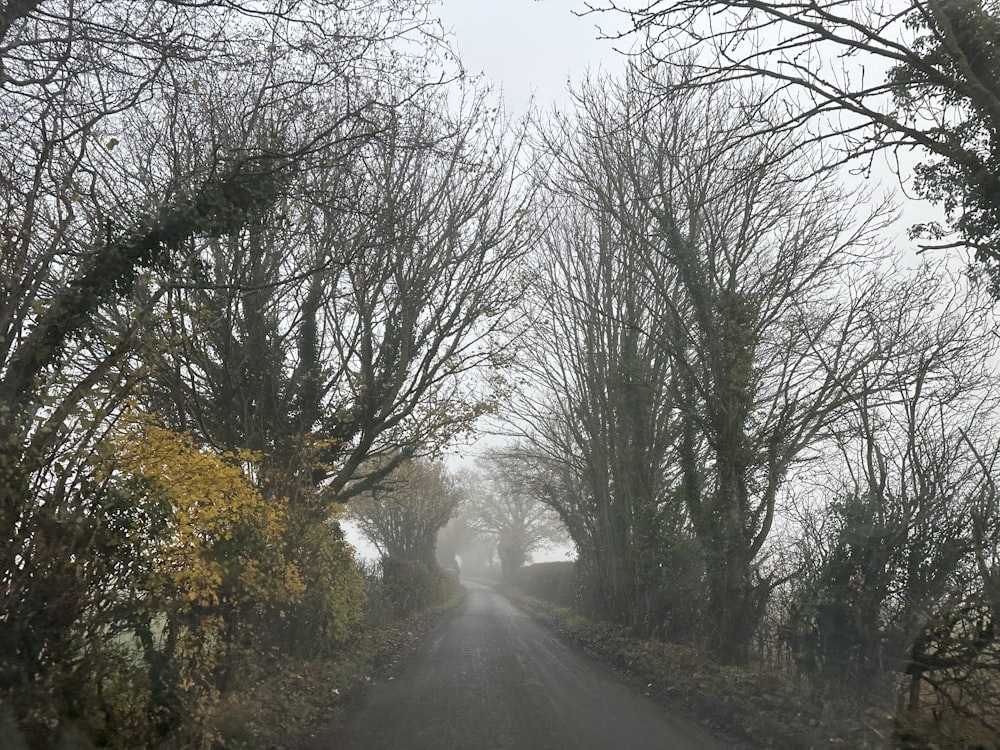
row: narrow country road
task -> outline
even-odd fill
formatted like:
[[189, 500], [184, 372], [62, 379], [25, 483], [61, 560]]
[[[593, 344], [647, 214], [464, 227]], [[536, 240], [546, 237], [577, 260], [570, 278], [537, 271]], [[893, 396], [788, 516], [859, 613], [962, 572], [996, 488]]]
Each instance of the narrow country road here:
[[523, 750], [624, 748], [670, 750], [722, 750], [725, 746], [692, 723], [666, 714], [662, 708], [621, 682], [604, 665], [575, 653], [491, 588], [464, 581], [468, 593], [464, 603], [438, 623], [398, 677], [374, 685], [366, 701], [336, 736], [316, 737], [312, 747], [366, 750], [472, 750], [499, 748]]

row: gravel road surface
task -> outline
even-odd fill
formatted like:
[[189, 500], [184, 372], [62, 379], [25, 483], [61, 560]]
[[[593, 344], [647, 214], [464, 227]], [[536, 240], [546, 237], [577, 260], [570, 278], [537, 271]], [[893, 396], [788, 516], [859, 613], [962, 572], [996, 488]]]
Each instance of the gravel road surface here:
[[374, 684], [366, 700], [335, 734], [317, 738], [313, 748], [343, 748], [361, 750], [474, 750], [496, 748], [516, 750], [599, 749], [722, 750], [727, 746], [693, 723], [670, 714], [630, 686], [623, 684], [607, 667], [571, 649], [489, 587], [466, 581], [467, 597], [461, 605], [442, 619], [414, 654], [401, 675]]

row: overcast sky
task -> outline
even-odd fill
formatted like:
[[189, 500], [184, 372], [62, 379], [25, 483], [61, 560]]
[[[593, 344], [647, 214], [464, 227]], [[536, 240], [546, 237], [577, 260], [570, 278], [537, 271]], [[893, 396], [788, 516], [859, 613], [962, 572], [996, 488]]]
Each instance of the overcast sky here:
[[583, 0], [440, 0], [436, 10], [446, 31], [453, 33], [452, 41], [469, 74], [481, 73], [501, 91], [508, 110], [513, 115], [524, 114], [533, 95], [539, 109], [548, 110], [555, 101], [566, 101], [567, 80], [580, 81], [588, 68], [621, 71], [622, 57], [613, 48], [622, 43], [599, 39], [598, 22], [610, 28], [615, 19], [593, 15], [581, 18], [572, 12], [583, 8]]
[[[446, 31], [452, 34], [452, 43], [470, 74], [482, 74], [502, 95], [508, 113], [516, 117], [526, 114], [532, 97], [540, 110], [547, 111], [555, 104], [568, 104], [567, 81], [580, 82], [589, 69], [617, 73], [623, 69], [623, 57], [615, 48], [627, 49], [629, 40], [598, 39], [603, 31], [609, 34], [626, 27], [627, 19], [608, 14], [575, 15], [585, 8], [584, 0], [439, 0], [434, 9]], [[921, 201], [911, 201], [898, 194], [902, 217], [889, 234], [895, 242], [912, 252], [912, 244], [906, 237], [906, 228], [915, 222], [928, 220], [928, 213], [936, 217], [940, 212]], [[877, 157], [875, 169], [883, 188], [895, 191], [899, 186], [886, 160]], [[859, 186], [872, 187], [871, 181], [858, 179]]]

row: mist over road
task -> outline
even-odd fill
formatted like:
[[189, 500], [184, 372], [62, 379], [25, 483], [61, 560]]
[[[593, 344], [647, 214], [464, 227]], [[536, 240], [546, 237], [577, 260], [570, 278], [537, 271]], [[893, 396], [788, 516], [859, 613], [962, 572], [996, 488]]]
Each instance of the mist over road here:
[[721, 750], [726, 746], [692, 723], [669, 715], [647, 698], [621, 682], [604, 665], [576, 653], [489, 587], [466, 581], [466, 601], [438, 623], [398, 677], [374, 685], [366, 702], [336, 736], [317, 737], [313, 748], [470, 750], [482, 748], [539, 749], [655, 748], [659, 750]]

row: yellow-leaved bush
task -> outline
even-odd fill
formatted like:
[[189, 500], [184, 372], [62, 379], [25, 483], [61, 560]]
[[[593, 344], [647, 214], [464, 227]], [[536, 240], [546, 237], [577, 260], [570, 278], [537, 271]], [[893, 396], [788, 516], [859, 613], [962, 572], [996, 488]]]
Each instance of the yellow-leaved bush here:
[[266, 500], [244, 471], [257, 457], [249, 453], [219, 453], [196, 445], [189, 433], [178, 433], [159, 426], [150, 415], [131, 414], [115, 437], [117, 473], [144, 487], [149, 500], [159, 503], [161, 516], [157, 536], [148, 550], [153, 554], [147, 583], [156, 599], [186, 602], [199, 608], [229, 607], [297, 600], [303, 589], [296, 563], [282, 558], [283, 535], [287, 512], [286, 503], [270, 499]]
[[[280, 644], [283, 648], [317, 654], [333, 650], [351, 637], [363, 618], [364, 580], [356, 566], [353, 548], [345, 541], [333, 507], [324, 514], [302, 498], [315, 488], [290, 487], [288, 477], [275, 476], [275, 463], [251, 452], [223, 453], [197, 445], [190, 434], [165, 429], [150, 415], [131, 411], [122, 421], [114, 439], [116, 479], [147, 519], [142, 525], [148, 538], [141, 545], [136, 604], [149, 616], [180, 623], [179, 642], [192, 658], [207, 665], [215, 656], [192, 653], [208, 644], [225, 645], [237, 637]], [[262, 495], [260, 484], [299, 496], [299, 502], [291, 507], [287, 498]]]
[[127, 497], [131, 510], [124, 546], [130, 549], [125, 619], [146, 664], [149, 710], [156, 716], [157, 732], [170, 733], [202, 698], [224, 688], [245, 653], [252, 652], [276, 617], [297, 606], [305, 589], [297, 564], [285, 554], [285, 535], [288, 510], [285, 499], [263, 497], [248, 472], [257, 457], [249, 454], [222, 453], [198, 445], [190, 434], [166, 430], [149, 415], [132, 412], [122, 419], [113, 440], [112, 483], [120, 496]]

